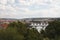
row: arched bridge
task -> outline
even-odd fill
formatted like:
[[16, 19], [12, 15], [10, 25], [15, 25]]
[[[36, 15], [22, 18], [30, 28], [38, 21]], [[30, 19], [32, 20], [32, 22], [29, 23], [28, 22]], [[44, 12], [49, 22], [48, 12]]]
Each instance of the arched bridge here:
[[41, 29], [45, 30], [45, 28], [49, 25], [47, 21], [31, 21], [30, 27], [31, 25], [33, 29], [34, 28], [38, 30], [39, 33]]

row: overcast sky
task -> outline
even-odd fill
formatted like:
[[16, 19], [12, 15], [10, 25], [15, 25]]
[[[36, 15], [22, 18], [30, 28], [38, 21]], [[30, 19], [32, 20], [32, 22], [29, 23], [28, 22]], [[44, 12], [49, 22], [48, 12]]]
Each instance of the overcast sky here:
[[0, 0], [0, 18], [25, 18], [38, 17], [60, 17], [60, 0]]

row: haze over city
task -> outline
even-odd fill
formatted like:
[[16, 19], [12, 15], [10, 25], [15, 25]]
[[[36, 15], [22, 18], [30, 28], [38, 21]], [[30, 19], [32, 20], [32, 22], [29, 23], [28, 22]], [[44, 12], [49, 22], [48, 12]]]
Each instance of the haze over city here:
[[0, 0], [0, 18], [27, 18], [40, 17], [56, 17], [54, 18], [59, 17], [60, 17], [60, 0]]

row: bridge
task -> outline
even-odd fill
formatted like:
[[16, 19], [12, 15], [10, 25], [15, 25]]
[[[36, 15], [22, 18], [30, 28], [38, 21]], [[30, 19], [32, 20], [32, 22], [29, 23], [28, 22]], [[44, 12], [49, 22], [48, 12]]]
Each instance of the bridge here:
[[45, 28], [49, 25], [47, 21], [31, 21], [30, 27], [31, 25], [33, 29], [34, 28], [37, 29], [38, 32], [42, 31], [41, 30], [41, 29], [45, 30]]
[[32, 26], [28, 28], [31, 28], [29, 29], [33, 28], [37, 29], [39, 33], [41, 30], [41, 29], [45, 30], [45, 28], [49, 25], [48, 22], [50, 22], [54, 21], [54, 20], [46, 18], [34, 18], [32, 19], [27, 19], [23, 20], [24, 22], [30, 24], [29, 26]]

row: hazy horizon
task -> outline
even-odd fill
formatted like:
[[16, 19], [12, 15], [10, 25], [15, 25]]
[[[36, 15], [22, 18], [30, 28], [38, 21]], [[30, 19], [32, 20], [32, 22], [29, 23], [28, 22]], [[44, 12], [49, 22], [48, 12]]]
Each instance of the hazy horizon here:
[[60, 18], [60, 0], [0, 0], [0, 18], [15, 18], [19, 19], [24, 18]]

